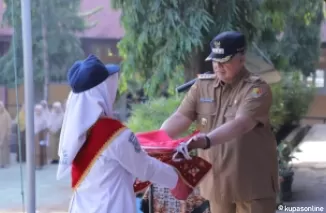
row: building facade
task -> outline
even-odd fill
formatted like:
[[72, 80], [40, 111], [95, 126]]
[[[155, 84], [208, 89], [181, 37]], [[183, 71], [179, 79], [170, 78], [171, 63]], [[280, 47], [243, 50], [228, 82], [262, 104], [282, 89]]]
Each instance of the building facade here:
[[[83, 52], [84, 50], [85, 57], [90, 54], [95, 54], [105, 63], [120, 63], [121, 59], [118, 53], [117, 44], [123, 36], [124, 32], [122, 27], [120, 24], [120, 12], [113, 10], [110, 6], [110, 0], [82, 0], [80, 11], [81, 14], [87, 14], [95, 10], [99, 10], [89, 16], [85, 16], [85, 21], [90, 24], [95, 23], [94, 27], [88, 29], [78, 35], [81, 41]], [[65, 83], [51, 83], [49, 90], [49, 102], [58, 101], [64, 101], [68, 95], [69, 89]], [[11, 112], [15, 111], [16, 99], [16, 95], [15, 88], [10, 88], [0, 87], [0, 98], [5, 103], [9, 110]], [[8, 50], [10, 46], [13, 30], [2, 25], [0, 28], [0, 57], [4, 55]], [[23, 103], [24, 98], [23, 85], [18, 85], [18, 93], [19, 105]], [[2, 22], [2, 17], [6, 9], [5, 1], [0, 1], [0, 22]]]

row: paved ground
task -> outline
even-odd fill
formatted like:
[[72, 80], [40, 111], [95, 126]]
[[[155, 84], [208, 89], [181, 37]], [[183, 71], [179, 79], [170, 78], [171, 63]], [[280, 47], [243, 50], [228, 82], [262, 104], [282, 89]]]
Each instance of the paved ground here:
[[[293, 207], [299, 211], [292, 211], [295, 212], [326, 212], [326, 125], [320, 124], [322, 125], [315, 125], [309, 132], [303, 140], [303, 141], [299, 146], [299, 152], [295, 152], [294, 155], [297, 159], [294, 160], [295, 172], [293, 187], [293, 201], [285, 204], [288, 207]], [[300, 207], [306, 207], [308, 208], [297, 209]], [[277, 211], [280, 212], [287, 212], [285, 211]]]
[[[69, 203], [70, 195], [70, 186], [69, 178], [58, 182], [55, 178], [57, 168], [53, 165], [50, 165], [43, 169], [45, 170], [36, 171], [36, 204], [38, 209], [41, 213], [56, 212], [62, 212], [66, 211]], [[15, 212], [23, 212], [21, 191], [20, 168], [17, 163], [13, 163], [9, 168], [0, 170], [0, 213]], [[24, 164], [23, 167], [24, 187], [26, 188], [26, 169]], [[25, 203], [29, 202], [25, 199]]]
[[[293, 208], [286, 211], [277, 211], [278, 213], [285, 212], [291, 212], [291, 210], [298, 210], [292, 212], [326, 212], [326, 125], [317, 125], [312, 128], [299, 147], [301, 151], [294, 154], [299, 159], [294, 161], [295, 165], [295, 172], [293, 188], [293, 201], [285, 204], [284, 208]], [[69, 178], [61, 181], [55, 180], [56, 166], [51, 165], [42, 170], [36, 172], [37, 200], [37, 206], [40, 213], [65, 213], [68, 207], [70, 196]], [[20, 181], [19, 164], [14, 164], [8, 169], [4, 169], [0, 170], [0, 213], [18, 213], [22, 212], [21, 186]], [[24, 171], [24, 176], [26, 179], [26, 171]], [[324, 211], [319, 211], [322, 206]], [[26, 182], [23, 184], [26, 186]]]
[[[38, 213], [67, 213], [68, 208], [71, 194], [69, 177], [61, 181], [56, 181], [56, 174], [57, 166], [53, 165], [49, 165], [42, 170], [36, 172], [36, 204]], [[8, 168], [4, 169], [0, 169], [0, 213], [21, 213], [27, 210], [23, 211], [22, 202], [21, 189], [20, 168], [19, 164], [15, 163], [15, 157], [13, 154], [12, 159], [13, 164]], [[23, 167], [24, 187], [26, 188], [26, 169], [24, 163]], [[25, 204], [29, 201], [25, 200]], [[137, 208], [139, 209], [139, 205]]]

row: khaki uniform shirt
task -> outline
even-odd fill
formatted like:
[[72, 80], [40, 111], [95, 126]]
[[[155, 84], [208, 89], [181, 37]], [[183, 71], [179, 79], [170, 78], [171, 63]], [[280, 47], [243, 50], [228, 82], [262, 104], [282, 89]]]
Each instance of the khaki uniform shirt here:
[[179, 107], [178, 111], [197, 123], [197, 127], [202, 133], [207, 133], [224, 124], [235, 119], [236, 115], [244, 115], [249, 116], [258, 122], [257, 126], [246, 134], [235, 138], [231, 141], [214, 146], [207, 150], [199, 150], [199, 156], [207, 160], [213, 165], [212, 169], [202, 182], [200, 186], [202, 196], [212, 202], [232, 202], [245, 201], [262, 198], [275, 197], [278, 190], [278, 181], [277, 144], [269, 122], [269, 112], [272, 102], [272, 94], [269, 85], [258, 77], [244, 69], [239, 74], [232, 84], [225, 84], [217, 79], [214, 74], [203, 74], [192, 87]]

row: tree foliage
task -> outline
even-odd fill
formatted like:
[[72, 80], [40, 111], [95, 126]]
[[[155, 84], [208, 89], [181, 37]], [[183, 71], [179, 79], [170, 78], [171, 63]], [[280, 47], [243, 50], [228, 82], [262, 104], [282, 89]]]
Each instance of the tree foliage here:
[[287, 23], [287, 27], [285, 31], [285, 36], [286, 42], [291, 42], [293, 49], [292, 53], [289, 58], [289, 62], [295, 69], [300, 70], [303, 74], [307, 76], [311, 73], [315, 72], [316, 65], [319, 61], [320, 47], [320, 35], [321, 25], [323, 18], [323, 1], [306, 1], [300, 0], [291, 7], [290, 15], [288, 16]]
[[123, 69], [127, 79], [134, 79], [136, 75], [141, 76], [140, 80], [144, 83], [149, 92], [155, 93], [164, 81], [169, 81], [169, 87], [192, 77], [197, 73], [205, 72], [209, 66], [205, 64], [204, 59], [209, 52], [208, 45], [210, 40], [218, 33], [228, 30], [238, 30], [246, 34], [249, 46], [253, 42], [257, 44], [275, 64], [277, 68], [284, 70], [300, 70], [306, 74], [315, 69], [315, 63], [318, 58], [320, 21], [322, 17], [322, 0], [313, 1], [297, 0], [261, 0], [243, 1], [235, 0], [221, 1], [205, 0], [201, 1], [191, 0], [187, 1], [175, 0], [112, 0], [113, 8], [122, 10], [121, 20], [126, 33], [119, 45], [119, 50], [124, 59], [123, 64]]
[[[43, 40], [46, 39], [50, 78], [52, 80], [61, 80], [66, 78], [66, 69], [76, 60], [83, 56], [83, 52], [81, 48], [81, 44], [77, 34], [84, 31], [87, 26], [82, 16], [79, 16], [80, 0], [52, 0], [50, 1], [38, 0], [31, 1], [32, 40], [34, 80], [37, 82], [42, 82], [44, 77], [43, 71], [44, 63], [44, 46]], [[14, 64], [16, 64], [18, 75], [18, 83], [22, 82], [23, 78], [23, 61], [22, 32], [21, 9], [21, 1], [5, 0], [7, 6], [3, 16], [4, 23], [14, 29], [14, 35], [8, 52], [0, 59], [1, 73], [1, 83], [9, 85], [13, 83], [15, 78], [14, 73]], [[42, 30], [42, 25], [45, 26], [46, 34], [46, 38], [43, 37]]]
[[314, 1], [294, 0], [289, 1], [275, 0], [265, 0], [262, 6], [261, 14], [259, 15], [261, 22], [260, 36], [258, 36], [256, 41], [269, 57], [276, 67], [284, 71], [290, 71], [297, 70], [301, 71], [304, 75], [308, 75], [314, 71], [319, 59], [320, 41], [320, 28], [323, 17], [323, 1], [321, 0]]
[[184, 64], [192, 63], [193, 56], [200, 52], [204, 52], [208, 42], [215, 34], [222, 31], [236, 29], [243, 31], [247, 36], [250, 41], [255, 35], [255, 17], [252, 15], [259, 4], [260, 0], [248, 1], [213, 1], [205, 0], [201, 1], [193, 0], [185, 1], [165, 0], [167, 1], [157, 0], [150, 1], [144, 0], [113, 0], [113, 8], [122, 9], [122, 23], [125, 29], [126, 33], [119, 45], [120, 54], [124, 57], [123, 66], [124, 72], [128, 73], [130, 79], [137, 73], [144, 77], [148, 91], [156, 91], [161, 82], [172, 79], [182, 79], [183, 75]]

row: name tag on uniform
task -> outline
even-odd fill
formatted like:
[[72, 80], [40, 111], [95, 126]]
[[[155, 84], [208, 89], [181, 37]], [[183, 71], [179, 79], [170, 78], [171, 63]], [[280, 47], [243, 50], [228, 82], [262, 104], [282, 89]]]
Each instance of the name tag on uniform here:
[[214, 99], [206, 98], [200, 98], [200, 102], [206, 102], [210, 103], [214, 102]]

